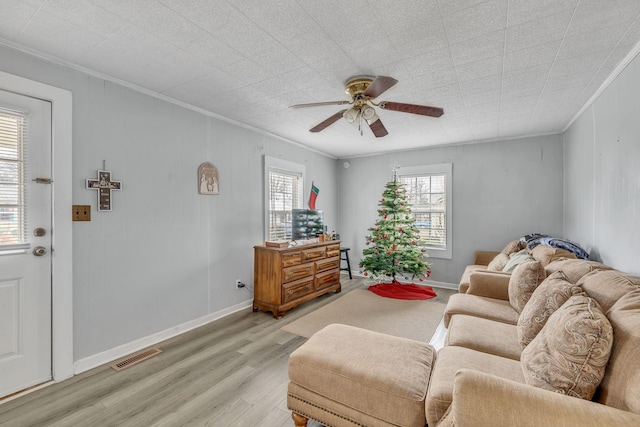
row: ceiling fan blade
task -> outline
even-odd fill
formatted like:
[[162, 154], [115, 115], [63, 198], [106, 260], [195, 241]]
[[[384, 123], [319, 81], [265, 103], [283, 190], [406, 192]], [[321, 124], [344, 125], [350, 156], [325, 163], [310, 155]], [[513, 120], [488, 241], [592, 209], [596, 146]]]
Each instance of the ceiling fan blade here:
[[376, 137], [379, 138], [388, 135], [388, 132], [385, 127], [382, 123], [380, 119], [378, 117], [378, 119], [371, 123], [369, 123], [369, 126]]
[[344, 100], [342, 101], [331, 101], [314, 103], [298, 104], [292, 105], [288, 108], [299, 108], [312, 107], [319, 106], [338, 105], [342, 105], [349, 104], [352, 102]]
[[323, 130], [343, 117], [343, 114], [346, 110], [347, 109], [340, 111], [325, 120], [314, 127], [310, 129], [310, 132], [319, 132]]
[[439, 117], [443, 115], [445, 111], [441, 108], [435, 107], [402, 103], [382, 101], [378, 105], [381, 109], [392, 110], [409, 113], [427, 116], [435, 117]]
[[363, 95], [372, 98], [376, 98], [384, 92], [389, 89], [399, 81], [391, 77], [383, 76], [378, 76], [371, 82], [367, 88], [363, 93]]

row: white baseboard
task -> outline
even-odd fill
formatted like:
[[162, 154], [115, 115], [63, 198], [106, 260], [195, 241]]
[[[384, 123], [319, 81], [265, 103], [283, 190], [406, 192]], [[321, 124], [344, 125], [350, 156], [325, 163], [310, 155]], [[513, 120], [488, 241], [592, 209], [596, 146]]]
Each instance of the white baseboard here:
[[74, 374], [78, 374], [121, 358], [156, 344], [160, 342], [224, 317], [252, 306], [253, 300], [248, 300], [224, 309], [184, 323], [159, 332], [113, 348], [79, 360], [74, 362]]

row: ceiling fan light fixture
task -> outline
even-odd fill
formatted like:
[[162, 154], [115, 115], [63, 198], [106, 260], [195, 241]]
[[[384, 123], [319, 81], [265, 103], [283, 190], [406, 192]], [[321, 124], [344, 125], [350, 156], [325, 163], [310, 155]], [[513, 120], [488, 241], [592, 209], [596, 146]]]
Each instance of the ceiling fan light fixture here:
[[361, 113], [360, 108], [356, 107], [352, 107], [344, 112], [343, 115], [347, 122], [351, 124], [357, 124]]
[[369, 124], [378, 119], [378, 117], [373, 107], [366, 105], [361, 109], [362, 118], [366, 120]]

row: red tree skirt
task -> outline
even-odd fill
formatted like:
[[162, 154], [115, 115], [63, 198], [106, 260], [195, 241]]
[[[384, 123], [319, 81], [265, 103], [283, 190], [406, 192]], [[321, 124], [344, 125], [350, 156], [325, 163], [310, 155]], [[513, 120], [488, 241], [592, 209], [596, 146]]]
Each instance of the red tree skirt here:
[[431, 287], [425, 286], [421, 286], [414, 284], [402, 284], [398, 282], [392, 283], [385, 283], [369, 286], [369, 290], [380, 296], [391, 298], [409, 300], [424, 300], [436, 297], [437, 295]]

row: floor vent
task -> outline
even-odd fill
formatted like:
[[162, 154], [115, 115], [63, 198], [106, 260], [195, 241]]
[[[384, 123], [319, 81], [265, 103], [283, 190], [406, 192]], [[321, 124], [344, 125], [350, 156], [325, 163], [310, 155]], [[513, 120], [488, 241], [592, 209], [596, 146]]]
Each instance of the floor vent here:
[[112, 368], [116, 371], [120, 371], [150, 358], [162, 352], [161, 350], [154, 348], [143, 351], [143, 352], [128, 357], [111, 365]]

